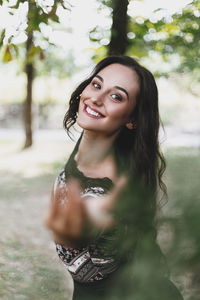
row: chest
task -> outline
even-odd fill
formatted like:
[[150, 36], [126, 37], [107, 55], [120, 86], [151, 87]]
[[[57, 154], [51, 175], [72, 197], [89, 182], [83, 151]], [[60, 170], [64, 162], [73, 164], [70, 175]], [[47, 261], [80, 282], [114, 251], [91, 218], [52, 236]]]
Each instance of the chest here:
[[113, 160], [106, 160], [106, 161], [96, 164], [84, 166], [80, 165], [78, 165], [78, 169], [87, 177], [96, 178], [106, 178], [104, 177], [110, 178], [113, 182], [115, 181], [117, 177], [117, 173], [115, 164]]

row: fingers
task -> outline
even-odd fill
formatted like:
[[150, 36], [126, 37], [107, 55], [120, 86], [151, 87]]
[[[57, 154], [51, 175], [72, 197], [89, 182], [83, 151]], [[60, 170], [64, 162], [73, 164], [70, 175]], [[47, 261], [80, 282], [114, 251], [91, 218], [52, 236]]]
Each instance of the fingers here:
[[[60, 203], [61, 195], [64, 193], [60, 191], [64, 189], [63, 188], [61, 189], [58, 185], [54, 193], [54, 189], [52, 189], [51, 196], [50, 208], [47, 217], [45, 219], [45, 223], [47, 227], [51, 228], [52, 227], [52, 223], [59, 214], [60, 207]], [[66, 192], [67, 194], [67, 191]]]
[[81, 190], [80, 185], [78, 181], [74, 179], [73, 179], [68, 182], [68, 206], [69, 210], [75, 211], [79, 206], [82, 201], [80, 194], [81, 194]]
[[80, 187], [77, 181], [69, 181], [69, 183], [67, 186], [65, 185], [61, 187], [57, 184], [56, 189], [53, 189], [51, 195], [51, 202], [49, 211], [48, 215], [45, 220], [45, 224], [51, 229], [53, 229], [53, 227], [59, 227], [58, 224], [63, 223], [64, 225], [64, 221], [68, 218], [69, 213], [72, 209], [72, 215], [74, 211], [75, 211], [79, 201], [80, 195]]
[[68, 238], [71, 238], [76, 239], [80, 237], [83, 226], [86, 218], [85, 209], [85, 205], [83, 200], [81, 197], [81, 190], [80, 185], [78, 181], [73, 179], [67, 182], [67, 203], [64, 205], [60, 205], [58, 209], [58, 214], [56, 218], [55, 226], [56, 226], [55, 230], [57, 230], [60, 234], [64, 235]]

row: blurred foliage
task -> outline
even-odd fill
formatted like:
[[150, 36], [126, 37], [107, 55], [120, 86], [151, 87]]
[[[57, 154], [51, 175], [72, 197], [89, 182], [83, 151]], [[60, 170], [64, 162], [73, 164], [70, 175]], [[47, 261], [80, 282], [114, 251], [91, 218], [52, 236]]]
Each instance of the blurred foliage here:
[[[26, 19], [22, 18], [20, 22], [16, 23], [16, 27], [13, 33], [8, 32], [7, 24], [5, 22], [4, 28], [1, 28], [0, 33], [0, 46], [2, 61], [5, 63], [16, 59], [21, 66], [22, 70], [23, 70], [26, 63], [32, 63], [36, 64], [36, 77], [38, 73], [49, 74], [54, 68], [54, 74], [60, 77], [69, 76], [75, 70], [75, 66], [73, 62], [73, 56], [71, 52], [67, 58], [67, 63], [63, 64], [63, 58], [55, 55], [55, 52], [59, 52], [59, 48], [43, 34], [42, 26], [46, 25], [51, 27], [53, 29], [57, 23], [59, 25], [59, 18], [57, 14], [57, 9], [61, 7], [66, 10], [71, 10], [71, 4], [65, 0], [56, 0], [47, 2], [43, 1], [37, 1], [33, 0], [25, 1], [26, 0], [21, 1], [17, 0], [14, 6], [10, 1], [5, 0], [0, 3], [2, 5], [6, 5], [9, 13], [12, 16], [19, 14], [22, 10], [26, 12]], [[33, 42], [29, 48], [27, 56], [26, 57], [24, 49], [25, 47], [25, 43], [29, 32], [33, 32]], [[26, 33], [26, 40], [22, 42], [15, 42], [15, 40], [21, 33]], [[39, 66], [40, 72], [37, 72]], [[28, 7], [24, 6], [28, 3]]]
[[[70, 77], [73, 74], [78, 71], [78, 67], [76, 65], [75, 66], [73, 53], [71, 51], [66, 54], [68, 55], [63, 58], [63, 56], [61, 52], [64, 51], [57, 48], [59, 47], [50, 46], [49, 48], [45, 50], [45, 56], [49, 59], [45, 59], [45, 61], [41, 60], [37, 60], [35, 64], [36, 68], [36, 76], [54, 76], [61, 79], [62, 78]], [[60, 53], [60, 55], [57, 54]]]
[[[168, 184], [168, 204], [163, 207], [161, 212], [157, 219], [156, 224], [159, 229], [159, 234], [157, 239], [159, 246], [156, 243], [156, 230], [152, 221], [151, 211], [147, 209], [150, 196], [147, 190], [140, 190], [135, 183], [122, 195], [122, 200], [127, 199], [120, 202], [116, 212], [120, 222], [121, 229], [118, 233], [118, 238], [113, 243], [116, 248], [124, 259], [124, 265], [113, 283], [110, 299], [145, 300], [176, 299], [181, 299], [178, 295], [177, 291], [168, 279], [172, 278], [183, 295], [185, 300], [200, 300], [200, 265], [199, 261], [200, 251], [200, 234], [199, 232], [200, 214], [199, 178], [200, 172], [199, 148], [173, 148], [168, 150], [166, 154], [167, 158], [168, 168], [166, 179]], [[169, 269], [173, 276], [169, 277]], [[127, 252], [129, 253], [126, 261]]]
[[[199, 225], [200, 209], [199, 181], [200, 163], [199, 157], [200, 153], [198, 149], [193, 149], [193, 150], [186, 148], [178, 148], [180, 149], [170, 150], [167, 155], [170, 158], [168, 168], [168, 175], [170, 179], [169, 185], [170, 191], [169, 195], [172, 201], [170, 209], [171, 213], [167, 213], [169, 219], [166, 219], [167, 223], [171, 221], [171, 229], [173, 233], [173, 237], [170, 249], [167, 251], [171, 261], [179, 266], [195, 269], [200, 267], [199, 263], [200, 247], [200, 234], [198, 229]], [[175, 221], [175, 216], [178, 216]]]
[[[164, 17], [156, 22], [152, 22], [147, 19], [137, 18], [129, 24], [131, 32], [135, 34], [135, 38], [129, 42], [129, 47], [128, 51], [139, 57], [148, 56], [151, 50], [159, 53], [162, 55], [163, 61], [170, 61], [170, 58], [176, 54], [179, 56], [180, 63], [172, 70], [179, 72], [189, 72], [196, 80], [200, 81], [200, 42], [199, 38], [200, 18], [200, 0], [196, 0], [185, 7], [182, 11], [175, 14], [170, 17]], [[159, 9], [156, 13], [160, 13]]]
[[[134, 18], [129, 17], [128, 30], [128, 45], [126, 54], [140, 58], [149, 57], [156, 53], [161, 56], [163, 62], [168, 62], [171, 66], [171, 71], [189, 73], [196, 81], [200, 81], [200, 42], [199, 38], [200, 18], [200, 0], [194, 0], [193, 2], [185, 7], [180, 11], [171, 16], [166, 14], [165, 9], [157, 9], [154, 13], [154, 17], [146, 18], [138, 16]], [[109, 36], [109, 30], [104, 31], [103, 28], [98, 27], [91, 31], [90, 36], [92, 41], [101, 43], [104, 38]], [[168, 72], [162, 71], [160, 69], [153, 73], [158, 76], [169, 76]], [[95, 57], [97, 60], [102, 58], [102, 52], [98, 53], [98, 48], [95, 53]], [[102, 4], [111, 7], [110, 1], [100, 1]], [[175, 64], [170, 63], [172, 60], [176, 60]], [[96, 39], [94, 37], [96, 32]]]
[[[200, 213], [199, 174], [200, 176], [200, 159], [199, 161], [200, 152], [198, 148], [194, 149], [186, 148], [169, 149], [167, 153], [168, 169], [168, 174], [169, 200], [170, 202], [165, 217], [160, 218], [160, 222], [166, 224], [171, 236], [168, 239], [168, 245], [166, 254], [171, 267], [177, 277], [181, 287], [185, 292], [186, 299], [200, 299], [200, 264], [199, 260], [200, 252], [200, 235], [199, 231]], [[186, 292], [187, 288], [191, 293]], [[187, 284], [185, 283], [187, 278], [188, 282]]]

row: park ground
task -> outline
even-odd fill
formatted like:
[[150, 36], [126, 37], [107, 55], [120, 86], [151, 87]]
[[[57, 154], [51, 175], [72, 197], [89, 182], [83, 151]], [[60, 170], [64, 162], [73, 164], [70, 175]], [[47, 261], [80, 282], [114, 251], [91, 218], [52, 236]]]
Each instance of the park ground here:
[[[49, 204], [49, 197], [52, 185], [56, 175], [68, 157], [73, 147], [74, 143], [66, 137], [60, 136], [58, 132], [53, 135], [47, 133], [42, 135], [36, 135], [33, 147], [22, 151], [22, 136], [13, 131], [3, 131], [0, 135], [0, 211], [0, 226], [1, 230], [0, 239], [0, 299], [5, 300], [34, 300], [38, 299], [43, 300], [47, 299], [58, 300], [71, 299], [72, 284], [71, 280], [64, 267], [59, 261], [55, 252], [55, 248], [50, 234], [44, 225], [44, 217]], [[166, 174], [166, 179], [169, 191], [169, 201], [165, 206], [165, 210], [170, 209], [171, 202], [173, 202], [177, 194], [179, 199], [184, 198], [191, 192], [195, 196], [199, 197], [199, 186], [200, 164], [199, 156], [200, 152], [199, 145], [169, 144], [164, 147], [164, 151], [167, 158], [168, 170]], [[186, 299], [190, 299], [191, 284], [190, 279], [190, 275], [185, 274], [184, 276], [177, 279], [177, 282], [184, 293]], [[163, 236], [161, 232], [160, 240], [164, 248], [166, 247], [167, 235], [163, 230]]]

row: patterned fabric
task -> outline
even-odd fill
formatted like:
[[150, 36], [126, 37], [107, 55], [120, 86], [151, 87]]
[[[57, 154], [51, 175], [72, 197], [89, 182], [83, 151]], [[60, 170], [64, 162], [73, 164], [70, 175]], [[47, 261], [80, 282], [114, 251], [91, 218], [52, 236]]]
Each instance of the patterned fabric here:
[[[116, 251], [111, 251], [109, 245], [113, 239], [113, 232], [108, 233], [99, 233], [93, 242], [85, 248], [78, 249], [68, 248], [58, 244], [56, 244], [56, 249], [60, 258], [65, 265], [75, 281], [82, 283], [87, 283], [96, 282], [105, 278], [111, 273], [117, 269], [119, 263], [116, 258]], [[90, 178], [85, 176], [78, 169], [74, 157], [77, 149], [77, 145], [76, 147], [64, 168], [60, 173], [55, 182], [54, 187], [54, 193], [58, 187], [61, 189], [60, 198], [59, 200], [61, 205], [67, 202], [66, 193], [67, 185], [67, 181], [70, 177], [77, 178], [80, 182], [83, 189], [82, 196], [83, 198], [87, 197], [99, 197], [99, 202], [101, 197], [111, 189], [113, 185], [112, 181], [108, 178]]]

